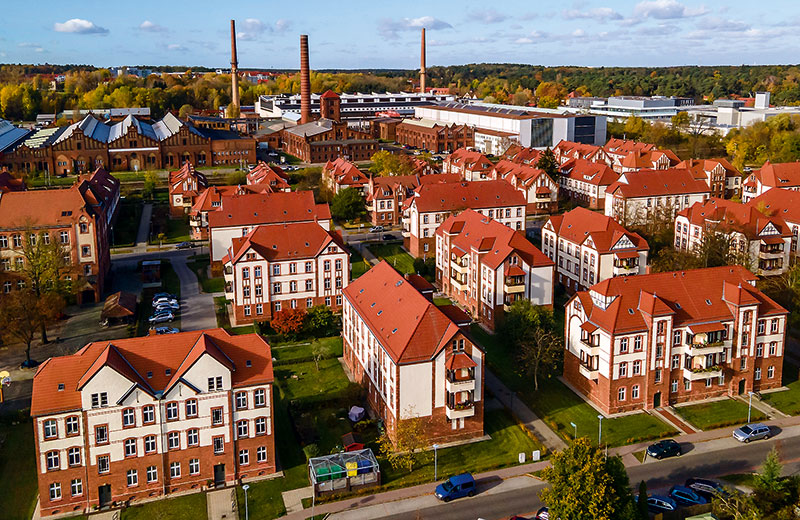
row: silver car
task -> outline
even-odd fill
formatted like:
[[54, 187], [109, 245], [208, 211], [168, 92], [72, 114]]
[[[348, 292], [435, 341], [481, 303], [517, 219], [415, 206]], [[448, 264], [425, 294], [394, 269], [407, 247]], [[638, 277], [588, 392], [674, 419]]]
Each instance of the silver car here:
[[767, 439], [770, 437], [771, 433], [770, 427], [761, 423], [751, 423], [753, 424], [748, 424], [734, 430], [732, 435], [737, 440], [741, 442], [748, 443], [753, 440]]

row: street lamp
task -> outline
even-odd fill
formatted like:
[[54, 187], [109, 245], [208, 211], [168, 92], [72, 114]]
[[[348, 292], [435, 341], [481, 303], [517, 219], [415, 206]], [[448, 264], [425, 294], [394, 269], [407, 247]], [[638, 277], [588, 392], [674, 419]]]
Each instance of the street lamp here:
[[602, 425], [603, 415], [599, 414], [598, 413], [599, 424], [598, 443], [598, 448], [601, 444], [602, 436]]
[[748, 414], [747, 422], [750, 423], [751, 419], [752, 399], [752, 398], [754, 394], [751, 390], [750, 392], [748, 392], [749, 397]]
[[437, 444], [433, 444], [434, 454], [434, 481], [438, 481], [438, 452], [437, 452], [439, 445]]
[[244, 491], [245, 497], [245, 520], [249, 520], [248, 501], [248, 497], [247, 492], [249, 488], [249, 484], [244, 484], [242, 487]]
[[578, 438], [577, 437], [577, 426], [574, 422], [570, 422], [570, 424], [574, 429], [574, 439]]

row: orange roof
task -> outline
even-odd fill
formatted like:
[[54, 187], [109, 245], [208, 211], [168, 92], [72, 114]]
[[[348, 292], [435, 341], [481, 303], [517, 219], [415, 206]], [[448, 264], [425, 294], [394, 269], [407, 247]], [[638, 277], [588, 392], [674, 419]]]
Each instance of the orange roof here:
[[327, 175], [331, 177], [335, 183], [341, 186], [351, 186], [360, 187], [365, 185], [369, 182], [369, 178], [354, 164], [340, 157], [333, 161], [328, 161], [323, 168], [323, 175]]
[[633, 172], [628, 172], [622, 175], [618, 181], [610, 185], [607, 189], [607, 193], [611, 194], [617, 191], [627, 198], [673, 195], [678, 195], [698, 193], [709, 193], [709, 187], [704, 181], [695, 179], [693, 173], [686, 169], [671, 168], [663, 170], [653, 170], [645, 169]]
[[477, 365], [472, 359], [472, 358], [463, 352], [458, 352], [448, 358], [445, 364], [445, 368], [448, 370], [456, 370], [460, 369], [476, 367]]
[[516, 189], [509, 183], [503, 180], [490, 180], [455, 183], [446, 183], [422, 184], [416, 191], [415, 196], [407, 200], [407, 205], [416, 204], [418, 212], [451, 211], [469, 208], [493, 208], [526, 205], [526, 198], [524, 194]]
[[795, 187], [800, 186], [800, 162], [784, 163], [770, 163], [768, 160], [760, 169], [753, 172], [753, 174], [763, 185], [775, 188]]
[[[751, 284], [758, 278], [742, 266], [724, 266], [719, 267], [633, 276], [609, 278], [593, 286], [589, 290], [577, 293], [573, 298], [579, 298], [590, 322], [610, 333], [623, 333], [647, 330], [647, 316], [672, 314], [675, 326], [679, 327], [699, 323], [731, 320], [735, 318], [728, 304], [755, 303], [760, 304], [759, 315], [776, 315], [788, 312]], [[593, 302], [604, 297], [614, 299], [605, 309]], [[588, 297], [591, 292], [598, 293], [595, 299]]]
[[211, 186], [200, 194], [196, 199], [190, 210], [190, 214], [197, 215], [199, 212], [220, 210], [221, 206], [222, 198], [227, 196], [248, 194], [271, 193], [274, 191], [271, 186], [263, 184], [252, 184], [248, 185]]
[[278, 225], [257, 226], [245, 236], [240, 238], [234, 238], [228, 254], [230, 260], [234, 265], [249, 250], [256, 252], [263, 258], [271, 261], [315, 258], [329, 243], [334, 242], [344, 249], [339, 237], [321, 227], [317, 222], [297, 222]]
[[608, 140], [604, 148], [607, 153], [623, 157], [634, 151], [644, 151], [655, 150], [656, 148], [654, 144], [639, 142], [633, 140], [629, 140], [614, 138]]
[[542, 151], [534, 148], [529, 148], [516, 144], [512, 144], [501, 157], [504, 159], [520, 164], [536, 164], [541, 156]]
[[189, 161], [182, 166], [180, 170], [169, 172], [169, 179], [170, 193], [176, 194], [179, 193], [186, 193], [190, 192], [196, 195], [196, 191], [188, 185], [185, 190], [183, 183], [190, 180], [195, 180], [197, 185], [197, 189], [201, 191], [209, 185], [206, 177], [203, 173], [196, 171]]
[[675, 167], [689, 169], [695, 173], [695, 177], [705, 179], [708, 177], [708, 173], [720, 166], [725, 172], [725, 177], [737, 177], [742, 175], [736, 168], [731, 165], [727, 159], [721, 158], [716, 159], [711, 159], [697, 160], [689, 159], [681, 162]]
[[[528, 187], [535, 183], [540, 176], [545, 175], [550, 182], [552, 181], [543, 170], [521, 163], [512, 162], [507, 160], [500, 160], [494, 167], [493, 172], [497, 178], [504, 179], [518, 186]], [[537, 188], [537, 195], [546, 192], [539, 192]]]
[[246, 226], [292, 222], [303, 222], [330, 219], [330, 211], [327, 204], [315, 204], [313, 191], [300, 191], [296, 192], [281, 192], [258, 194], [249, 194], [226, 196], [222, 197], [220, 210], [208, 213], [209, 227]]
[[551, 217], [549, 222], [558, 236], [575, 244], [581, 244], [590, 238], [599, 253], [606, 253], [614, 251], [614, 246], [624, 237], [631, 241], [636, 251], [646, 250], [650, 249], [645, 239], [638, 234], [627, 230], [614, 219], [603, 214], [582, 207], [578, 207], [564, 214]]
[[767, 191], [761, 195], [749, 201], [747, 205], [757, 209], [767, 216], [776, 216], [781, 217], [787, 221], [794, 223], [800, 222], [800, 191], [774, 188]]
[[593, 185], [602, 186], [608, 186], [615, 182], [619, 179], [619, 174], [615, 172], [606, 163], [596, 162], [585, 159], [570, 159], [562, 164], [559, 169], [562, 175], [574, 180], [588, 183]]
[[561, 156], [573, 156], [577, 153], [580, 159], [590, 159], [594, 157], [598, 154], [603, 151], [602, 147], [588, 144], [562, 140], [552, 149], [554, 153]]
[[445, 160], [451, 164], [457, 165], [467, 170], [474, 171], [489, 171], [492, 167], [491, 161], [483, 154], [477, 151], [469, 150], [465, 148], [460, 148], [451, 153]]
[[[227, 366], [235, 368], [231, 373], [233, 387], [272, 382], [273, 377], [270, 347], [263, 338], [255, 334], [232, 336], [222, 328], [165, 335], [149, 336], [89, 343], [74, 354], [49, 359], [39, 367], [34, 377], [31, 406], [31, 416], [38, 416], [81, 409], [81, 395], [79, 389], [84, 385], [103, 367], [108, 366], [115, 370], [148, 393], [162, 392], [173, 386], [202, 354], [207, 353]], [[64, 390], [59, 390], [59, 385], [63, 385]]]
[[780, 216], [768, 217], [757, 209], [757, 205], [751, 203], [746, 205], [725, 199], [710, 198], [702, 202], [697, 202], [690, 207], [680, 211], [677, 215], [687, 218], [693, 225], [704, 226], [716, 224], [720, 230], [726, 230], [739, 232], [752, 239], [759, 235], [767, 224], [772, 223], [781, 235], [774, 235], [779, 238], [792, 236], [791, 229]]
[[439, 353], [459, 331], [458, 327], [430, 301], [418, 291], [384, 260], [352, 282], [343, 290], [343, 294], [391, 357], [395, 363], [412, 363], [430, 360]]
[[633, 150], [621, 160], [621, 165], [626, 168], [636, 168], [640, 169], [649, 168], [654, 168], [658, 161], [666, 158], [669, 166], [675, 166], [681, 161], [672, 151], [666, 150]]
[[341, 97], [330, 89], [326, 91], [320, 96], [320, 98], [329, 99], [338, 99]]
[[248, 172], [247, 179], [248, 184], [257, 184], [261, 182], [262, 177], [267, 176], [270, 178], [277, 176], [286, 181], [289, 181], [289, 175], [284, 172], [279, 166], [261, 161], [254, 169]]

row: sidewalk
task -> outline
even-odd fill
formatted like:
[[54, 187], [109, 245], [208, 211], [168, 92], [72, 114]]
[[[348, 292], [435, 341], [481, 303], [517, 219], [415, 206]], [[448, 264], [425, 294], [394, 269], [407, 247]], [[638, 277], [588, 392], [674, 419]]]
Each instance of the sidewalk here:
[[237, 511], [237, 497], [235, 488], [227, 488], [208, 492], [207, 495], [207, 516], [208, 520], [233, 520], [238, 518]]
[[150, 230], [150, 225], [152, 217], [153, 203], [148, 203], [143, 205], [139, 226], [137, 232], [136, 242], [134, 245], [133, 250], [140, 253], [146, 251]]
[[700, 431], [681, 419], [671, 406], [652, 410], [651, 413], [660, 417], [665, 422], [674, 426], [677, 430], [683, 434], [691, 434]]

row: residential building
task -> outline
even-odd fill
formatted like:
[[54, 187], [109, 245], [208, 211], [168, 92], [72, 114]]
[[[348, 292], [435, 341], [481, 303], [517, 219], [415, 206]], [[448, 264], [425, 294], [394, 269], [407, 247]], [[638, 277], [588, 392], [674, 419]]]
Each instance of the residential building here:
[[564, 378], [606, 415], [727, 396], [731, 397], [780, 387], [788, 312], [756, 288], [757, 277], [740, 265], [624, 277], [610, 278], [574, 295], [566, 305]]
[[406, 247], [413, 257], [426, 257], [433, 254], [435, 245], [435, 232], [439, 225], [450, 216], [470, 208], [497, 220], [515, 230], [525, 230], [525, 225], [527, 201], [524, 195], [505, 180], [490, 180], [455, 183], [423, 183], [415, 192], [414, 196], [406, 200], [403, 209], [403, 233]]
[[554, 180], [542, 170], [532, 166], [502, 160], [493, 166], [489, 177], [494, 180], [501, 179], [505, 180], [526, 196], [527, 204], [527, 214], [531, 215], [548, 214], [556, 211], [558, 206], [558, 186]]
[[427, 119], [409, 119], [402, 121], [396, 128], [396, 141], [400, 144], [436, 153], [448, 153], [461, 148], [473, 147], [475, 143], [475, 131], [472, 127], [461, 124], [443, 124]]
[[792, 240], [790, 250], [790, 255], [796, 256], [800, 251], [800, 244], [798, 241], [798, 235], [800, 231], [800, 191], [794, 190], [776, 189], [772, 189], [749, 201], [747, 205], [756, 209], [769, 217], [773, 216], [782, 218], [790, 228], [792, 233]]
[[342, 158], [338, 158], [333, 161], [326, 162], [322, 169], [322, 184], [334, 195], [347, 188], [355, 188], [361, 195], [365, 195], [370, 178], [354, 164]]
[[623, 225], [636, 225], [652, 219], [668, 219], [672, 221], [677, 212], [697, 202], [701, 202], [710, 196], [710, 189], [704, 181], [696, 179], [690, 170], [673, 168], [665, 170], [642, 170], [622, 174], [617, 181], [606, 188], [605, 214], [614, 218]]
[[773, 163], [766, 161], [760, 169], [752, 171], [747, 177], [743, 184], [742, 197], [742, 201], [746, 203], [771, 189], [778, 188], [789, 190], [800, 191], [800, 162], [784, 163]]
[[561, 165], [570, 160], [583, 160], [601, 163], [611, 164], [611, 160], [602, 146], [561, 140], [552, 150], [558, 164]]
[[343, 325], [344, 361], [356, 381], [366, 388], [368, 404], [382, 421], [390, 438], [396, 440], [399, 423], [404, 420], [420, 418], [428, 443], [439, 443], [466, 440], [483, 436], [484, 372], [484, 352], [469, 335], [386, 262], [382, 261], [350, 284], [344, 291]]
[[628, 140], [616, 138], [610, 138], [603, 148], [610, 164], [615, 171], [621, 174], [621, 164], [624, 159], [633, 152], [644, 152], [656, 150], [655, 145], [648, 143], [639, 142], [634, 140]]
[[275, 474], [276, 468], [272, 393], [273, 373], [270, 346], [256, 334], [232, 336], [221, 328], [175, 334], [93, 342], [71, 355], [50, 358], [37, 368], [33, 381], [31, 411], [34, 427], [40, 508], [42, 517], [68, 513], [88, 512], [92, 509], [200, 490]]
[[570, 159], [559, 166], [559, 187], [563, 196], [585, 205], [592, 209], [605, 209], [606, 189], [619, 179], [619, 175], [607, 164], [603, 162], [595, 162], [585, 159]]
[[624, 173], [641, 170], [641, 169], [662, 170], [674, 167], [679, 167], [680, 159], [671, 150], [634, 150], [629, 153], [619, 162], [614, 164], [614, 171], [620, 173]]
[[645, 239], [638, 234], [627, 230], [613, 219], [602, 214], [579, 207], [563, 214], [551, 216], [542, 228], [542, 250], [555, 264], [559, 282], [572, 292], [585, 289], [596, 283], [612, 277], [642, 274], [646, 273], [649, 247]]
[[435, 164], [431, 161], [419, 157], [411, 157], [411, 162], [414, 168], [414, 173], [421, 176], [429, 175], [438, 174], [442, 173], [440, 168]]
[[213, 268], [222, 268], [220, 263], [230, 247], [233, 238], [245, 237], [255, 226], [284, 224], [298, 222], [317, 222], [327, 230], [331, 230], [331, 219], [330, 210], [327, 204], [315, 204], [313, 191], [300, 191], [296, 192], [283, 192], [222, 196], [219, 210], [207, 212], [210, 243], [210, 255]]
[[197, 197], [189, 212], [190, 235], [192, 240], [207, 240], [209, 235], [208, 212], [221, 210], [223, 197], [229, 197], [235, 195], [258, 194], [274, 193], [273, 187], [268, 184], [248, 184], [245, 185], [210, 186]]
[[168, 182], [169, 186], [170, 212], [172, 216], [180, 216], [188, 213], [197, 198], [208, 186], [208, 180], [204, 174], [195, 170], [191, 162], [187, 162], [178, 171], [170, 171]]
[[721, 158], [716, 159], [696, 160], [687, 160], [683, 161], [676, 166], [679, 168], [686, 168], [693, 172], [695, 178], [704, 180], [708, 185], [710, 189], [711, 197], [730, 199], [734, 197], [741, 197], [742, 193], [742, 176], [740, 172], [729, 163], [727, 159]]
[[732, 253], [738, 255], [740, 261], [745, 263], [756, 274], [763, 276], [774, 276], [783, 274], [789, 269], [793, 237], [792, 230], [780, 215], [768, 216], [760, 211], [753, 204], [747, 205], [724, 199], [712, 198], [699, 202], [677, 213], [675, 220], [675, 249], [691, 252], [700, 251], [708, 238], [709, 233], [726, 235]]
[[247, 185], [267, 185], [274, 191], [292, 191], [289, 182], [289, 175], [284, 172], [279, 166], [261, 161], [254, 168], [247, 173]]
[[341, 290], [348, 285], [350, 270], [349, 255], [346, 250], [341, 236], [324, 228], [318, 222], [297, 222], [284, 224], [257, 226], [242, 237], [233, 238], [227, 254], [223, 258], [226, 297], [232, 304], [231, 323], [238, 325], [271, 320], [277, 312], [287, 309], [309, 309], [314, 306], [325, 305], [336, 311], [341, 310]]
[[442, 172], [446, 174], [458, 174], [466, 181], [472, 181], [487, 180], [491, 179], [491, 172], [494, 164], [482, 153], [464, 148], [460, 148], [449, 155], [442, 161]]
[[406, 175], [404, 176], [371, 176], [367, 187], [366, 208], [373, 226], [381, 225], [387, 227], [395, 226], [401, 223], [403, 203], [413, 195], [414, 191], [420, 184], [420, 175]]
[[493, 330], [501, 323], [504, 314], [515, 301], [525, 299], [536, 305], [553, 307], [553, 296], [554, 262], [533, 245], [523, 234], [471, 209], [467, 209], [462, 213], [448, 217], [436, 231], [436, 281], [443, 293], [465, 308], [478, 320]]
[[502, 159], [521, 164], [525, 164], [535, 166], [540, 158], [541, 157], [542, 151], [538, 149], [526, 147], [523, 147], [517, 144], [511, 144], [500, 157]]
[[23, 288], [25, 283], [14, 271], [24, 265], [23, 241], [42, 240], [46, 243], [57, 242], [63, 246], [65, 258], [71, 269], [67, 277], [73, 281], [78, 303], [89, 303], [101, 301], [110, 267], [110, 232], [112, 223], [116, 216], [120, 194], [118, 181], [106, 171], [98, 168], [93, 174], [80, 176], [71, 188], [43, 190], [0, 192], [0, 281], [3, 293], [7, 293], [16, 288]]

